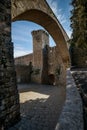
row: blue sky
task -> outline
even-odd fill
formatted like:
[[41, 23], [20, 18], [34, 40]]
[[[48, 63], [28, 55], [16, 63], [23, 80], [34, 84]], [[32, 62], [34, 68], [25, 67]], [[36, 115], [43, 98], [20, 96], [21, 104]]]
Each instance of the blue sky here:
[[[32, 52], [33, 47], [32, 44], [32, 37], [31, 32], [34, 30], [43, 29], [43, 27], [32, 22], [26, 21], [15, 21], [17, 22], [13, 22], [12, 25], [12, 40], [14, 43], [14, 57], [16, 57], [20, 56], [25, 55]], [[70, 12], [71, 8], [70, 4], [71, 0], [47, 0], [48, 3], [58, 19], [67, 33], [70, 38], [71, 33], [70, 24], [70, 19], [69, 21], [70, 16]], [[55, 44], [52, 38], [51, 37], [50, 35], [50, 44], [51, 46], [55, 45]]]

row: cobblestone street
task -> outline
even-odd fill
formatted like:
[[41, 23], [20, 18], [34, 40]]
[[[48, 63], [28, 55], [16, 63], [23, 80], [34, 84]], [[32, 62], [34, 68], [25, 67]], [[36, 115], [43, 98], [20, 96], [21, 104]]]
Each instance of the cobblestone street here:
[[60, 87], [45, 85], [36, 85], [30, 84], [32, 85], [19, 85], [20, 99], [20, 106], [21, 116], [22, 120], [16, 125], [12, 128], [9, 130], [54, 130], [60, 114], [64, 103], [65, 97], [65, 89], [64, 87]]

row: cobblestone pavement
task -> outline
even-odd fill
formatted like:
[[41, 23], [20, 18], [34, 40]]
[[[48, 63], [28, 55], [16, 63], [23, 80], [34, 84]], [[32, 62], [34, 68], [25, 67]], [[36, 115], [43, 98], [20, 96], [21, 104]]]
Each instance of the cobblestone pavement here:
[[65, 89], [64, 87], [60, 87], [45, 85], [34, 85], [30, 84], [32, 85], [19, 85], [20, 99], [20, 105], [21, 117], [21, 121], [13, 127], [8, 130], [54, 130], [60, 114], [65, 100]]

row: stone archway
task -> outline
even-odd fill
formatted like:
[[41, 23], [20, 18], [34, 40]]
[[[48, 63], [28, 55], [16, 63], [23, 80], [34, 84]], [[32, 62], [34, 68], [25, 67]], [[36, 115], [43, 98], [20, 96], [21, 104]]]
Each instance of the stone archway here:
[[19, 1], [17, 0], [12, 0], [12, 21], [23, 20], [31, 21], [36, 23], [44, 27], [50, 34], [53, 38], [58, 48], [58, 50], [64, 64], [67, 65], [68, 62], [69, 64], [69, 54], [68, 50], [67, 43], [69, 39], [66, 33], [61, 25], [53, 12], [46, 1], [47, 0], [40, 0], [42, 1], [36, 0], [35, 1], [29, 0], [23, 0], [25, 1], [21, 0]]
[[[7, 128], [11, 125], [15, 123], [19, 120], [20, 116], [20, 113], [19, 98], [16, 83], [16, 78], [14, 66], [13, 51], [13, 45], [11, 41], [11, 12], [12, 12], [12, 19], [13, 21], [20, 20], [29, 20], [37, 23], [43, 26], [51, 35], [56, 43], [58, 50], [59, 59], [64, 66], [66, 66], [66, 65], [69, 60], [69, 54], [67, 46], [67, 43], [68, 37], [61, 25], [54, 14], [45, 0], [11, 0], [2, 0], [4, 1], [0, 1], [0, 11], [1, 9], [0, 16], [0, 129]], [[12, 7], [12, 11], [11, 11], [11, 7]]]

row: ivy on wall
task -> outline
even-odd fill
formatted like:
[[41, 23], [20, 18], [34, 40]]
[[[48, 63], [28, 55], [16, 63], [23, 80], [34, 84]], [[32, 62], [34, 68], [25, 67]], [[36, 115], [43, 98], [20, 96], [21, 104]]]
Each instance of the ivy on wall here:
[[40, 69], [38, 68], [33, 70], [33, 74], [36, 75], [40, 74]]
[[55, 72], [56, 78], [57, 76], [58, 80], [61, 74], [61, 66], [60, 65], [56, 68]]

